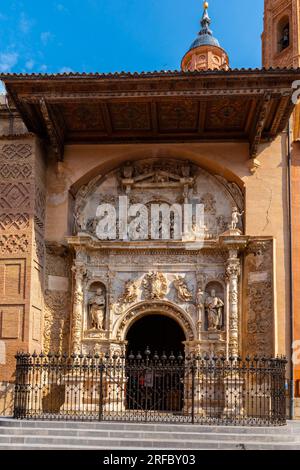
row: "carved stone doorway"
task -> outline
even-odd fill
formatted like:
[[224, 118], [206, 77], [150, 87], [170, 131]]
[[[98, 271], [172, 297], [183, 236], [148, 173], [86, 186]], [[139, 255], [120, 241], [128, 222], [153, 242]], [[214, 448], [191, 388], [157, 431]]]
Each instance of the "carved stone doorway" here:
[[[150, 314], [141, 318], [132, 325], [127, 334], [128, 345], [127, 350], [127, 365], [126, 370], [128, 379], [126, 393], [126, 409], [139, 413], [181, 413], [184, 405], [184, 377], [183, 360], [185, 335], [179, 324], [171, 318], [160, 314]], [[182, 359], [177, 362], [177, 358], [181, 355]]]
[[184, 346], [183, 342], [186, 340], [185, 335], [180, 325], [173, 319], [162, 314], [149, 314], [151, 315], [144, 316], [135, 322], [128, 331], [126, 339], [128, 341], [127, 352], [128, 354], [132, 353], [136, 355], [139, 351], [143, 356], [147, 347], [148, 347], [152, 356], [155, 352], [160, 356], [164, 353], [168, 356], [173, 352], [177, 356], [184, 353]]

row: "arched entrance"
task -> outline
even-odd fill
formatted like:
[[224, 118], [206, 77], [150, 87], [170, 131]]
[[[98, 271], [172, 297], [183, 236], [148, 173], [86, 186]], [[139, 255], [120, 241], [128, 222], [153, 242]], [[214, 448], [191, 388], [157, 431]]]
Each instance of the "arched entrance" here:
[[127, 333], [126, 341], [128, 341], [127, 352], [132, 353], [136, 355], [139, 352], [144, 354], [147, 346], [152, 354], [157, 353], [160, 357], [164, 352], [168, 357], [173, 352], [176, 357], [179, 353], [184, 354], [184, 347], [183, 343], [186, 339], [183, 331], [179, 324], [173, 319], [167, 316], [158, 314], [151, 314], [142, 317], [133, 324]]
[[126, 338], [128, 342], [126, 365], [127, 386], [126, 391], [126, 409], [141, 413], [155, 413], [160, 412], [162, 416], [182, 412], [184, 401], [184, 347], [185, 335], [181, 327], [173, 318], [160, 314], [151, 313], [137, 320], [128, 330]]

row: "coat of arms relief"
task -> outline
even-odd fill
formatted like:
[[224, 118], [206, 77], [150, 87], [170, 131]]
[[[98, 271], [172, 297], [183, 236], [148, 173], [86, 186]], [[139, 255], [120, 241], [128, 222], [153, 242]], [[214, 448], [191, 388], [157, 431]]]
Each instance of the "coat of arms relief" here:
[[125, 281], [122, 294], [119, 297], [115, 306], [115, 314], [122, 314], [130, 305], [137, 302], [139, 298], [142, 300], [152, 301], [157, 300], [168, 300], [167, 295], [171, 287], [174, 287], [175, 292], [173, 296], [179, 303], [191, 303], [194, 299], [194, 294], [190, 289], [184, 277], [179, 275], [175, 275], [174, 281], [169, 281], [167, 275], [160, 272], [152, 271], [143, 276], [141, 280], [135, 279], [130, 279]]
[[162, 273], [154, 272], [149, 272], [144, 278], [142, 284], [145, 290], [145, 298], [151, 300], [163, 300], [167, 292], [168, 286], [166, 277]]

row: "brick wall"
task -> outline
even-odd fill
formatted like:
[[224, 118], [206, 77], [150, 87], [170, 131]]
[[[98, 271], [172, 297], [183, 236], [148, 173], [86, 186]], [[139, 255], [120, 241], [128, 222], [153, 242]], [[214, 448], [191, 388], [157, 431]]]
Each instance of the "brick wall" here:
[[32, 351], [41, 349], [43, 312], [44, 224], [45, 200], [45, 166], [42, 150], [36, 138], [24, 138], [0, 141], [0, 383], [9, 382], [13, 380], [15, 365], [14, 354], [19, 350]]

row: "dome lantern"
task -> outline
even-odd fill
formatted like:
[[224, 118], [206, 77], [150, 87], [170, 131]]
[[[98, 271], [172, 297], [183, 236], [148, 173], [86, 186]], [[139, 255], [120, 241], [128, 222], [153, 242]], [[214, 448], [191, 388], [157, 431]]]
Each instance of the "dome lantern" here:
[[208, 13], [208, 2], [204, 2], [204, 10], [201, 22], [201, 29], [196, 39], [192, 44], [190, 48], [183, 58], [181, 64], [181, 69], [184, 71], [190, 71], [216, 69], [229, 70], [229, 59], [227, 53], [220, 45], [218, 40], [214, 37], [210, 28], [211, 20]]

